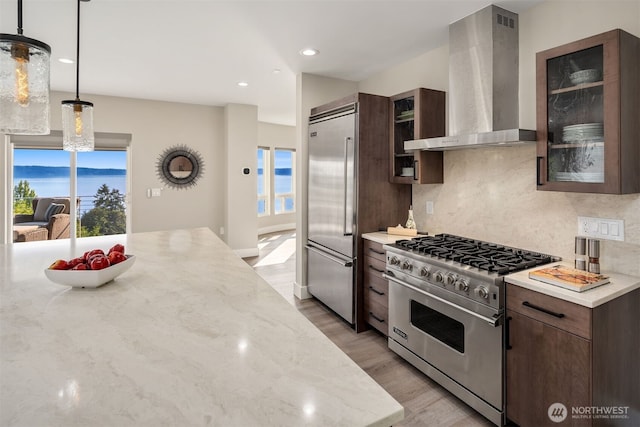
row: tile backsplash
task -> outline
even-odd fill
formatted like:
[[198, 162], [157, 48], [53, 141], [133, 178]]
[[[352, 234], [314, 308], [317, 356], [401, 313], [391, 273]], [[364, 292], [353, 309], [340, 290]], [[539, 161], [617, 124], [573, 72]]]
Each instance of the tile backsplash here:
[[[619, 219], [624, 220], [625, 242], [603, 240], [601, 244], [601, 256], [600, 260], [602, 272], [610, 271], [640, 277], [640, 194], [624, 195], [609, 195], [540, 191], [536, 190], [535, 143], [517, 147], [487, 148], [444, 152], [444, 185], [413, 185], [413, 200], [414, 214], [418, 229], [434, 234], [445, 232], [560, 256], [565, 260], [572, 263], [574, 258], [574, 238], [577, 234], [577, 216]], [[433, 201], [433, 214], [426, 215], [426, 201]]]

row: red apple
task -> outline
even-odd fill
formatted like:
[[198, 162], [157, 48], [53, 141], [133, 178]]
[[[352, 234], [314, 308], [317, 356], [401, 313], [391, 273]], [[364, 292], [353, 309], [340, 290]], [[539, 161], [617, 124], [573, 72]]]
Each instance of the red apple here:
[[87, 262], [93, 255], [100, 254], [105, 255], [103, 250], [101, 249], [93, 249], [95, 250], [91, 250], [84, 253], [83, 257]]
[[108, 254], [110, 254], [113, 252], [118, 252], [122, 254], [126, 253], [125, 252], [125, 247], [121, 244], [116, 244], [116, 245], [109, 249]]
[[89, 270], [89, 266], [85, 263], [84, 262], [79, 264], [78, 264], [73, 267], [72, 270]]
[[119, 263], [126, 260], [126, 256], [122, 253], [117, 251], [113, 251], [108, 254], [108, 258], [112, 266], [113, 265]]
[[91, 257], [88, 263], [91, 270], [100, 270], [109, 267], [110, 265], [109, 259], [103, 254], [101, 255], [98, 254]]
[[71, 267], [67, 261], [62, 259], [59, 259], [55, 261], [49, 266], [49, 269], [56, 270], [67, 270], [71, 268]]
[[71, 259], [68, 263], [71, 269], [77, 265], [81, 264], [85, 262], [83, 257], [76, 257], [78, 258]]

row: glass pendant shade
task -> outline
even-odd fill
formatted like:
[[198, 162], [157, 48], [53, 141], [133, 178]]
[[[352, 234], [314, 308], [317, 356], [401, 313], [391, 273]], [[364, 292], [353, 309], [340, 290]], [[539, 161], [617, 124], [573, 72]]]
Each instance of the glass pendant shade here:
[[50, 57], [51, 49], [48, 45], [37, 40], [18, 35], [0, 34], [0, 132], [8, 134], [41, 135], [50, 133], [49, 118], [50, 114], [49, 101]]
[[63, 149], [67, 151], [94, 151], [93, 103], [77, 100], [62, 101], [62, 122], [63, 144]]

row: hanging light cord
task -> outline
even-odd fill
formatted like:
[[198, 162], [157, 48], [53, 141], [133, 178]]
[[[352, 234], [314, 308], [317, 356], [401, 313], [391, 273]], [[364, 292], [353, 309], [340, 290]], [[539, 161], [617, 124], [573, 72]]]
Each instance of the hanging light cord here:
[[23, 21], [22, 16], [22, 0], [18, 0], [18, 25], [17, 32], [19, 35], [23, 35], [23, 30], [22, 26]]
[[76, 63], [76, 101], [79, 101], [79, 72], [80, 68], [79, 64], [80, 50], [80, 0], [77, 0], [77, 40]]

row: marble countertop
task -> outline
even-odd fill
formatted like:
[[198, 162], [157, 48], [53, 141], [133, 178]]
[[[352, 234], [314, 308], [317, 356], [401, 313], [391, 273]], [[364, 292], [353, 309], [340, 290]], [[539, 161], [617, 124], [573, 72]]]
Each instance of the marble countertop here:
[[[640, 278], [604, 271], [601, 273], [610, 277], [610, 283], [587, 290], [583, 292], [577, 292], [557, 286], [531, 279], [528, 276], [529, 272], [540, 267], [529, 269], [505, 276], [505, 282], [535, 291], [586, 307], [594, 308], [618, 297], [634, 290], [640, 288]], [[571, 267], [569, 263], [557, 263]]]
[[[237, 426], [325, 426], [392, 425], [403, 418], [404, 408], [234, 253], [208, 228], [191, 229], [78, 239], [73, 247], [69, 240], [0, 245], [0, 426], [162, 426], [210, 425]], [[48, 281], [42, 271], [56, 258], [72, 258], [94, 248], [107, 249], [118, 242], [138, 258], [132, 268], [110, 283], [96, 289], [75, 289]]]

